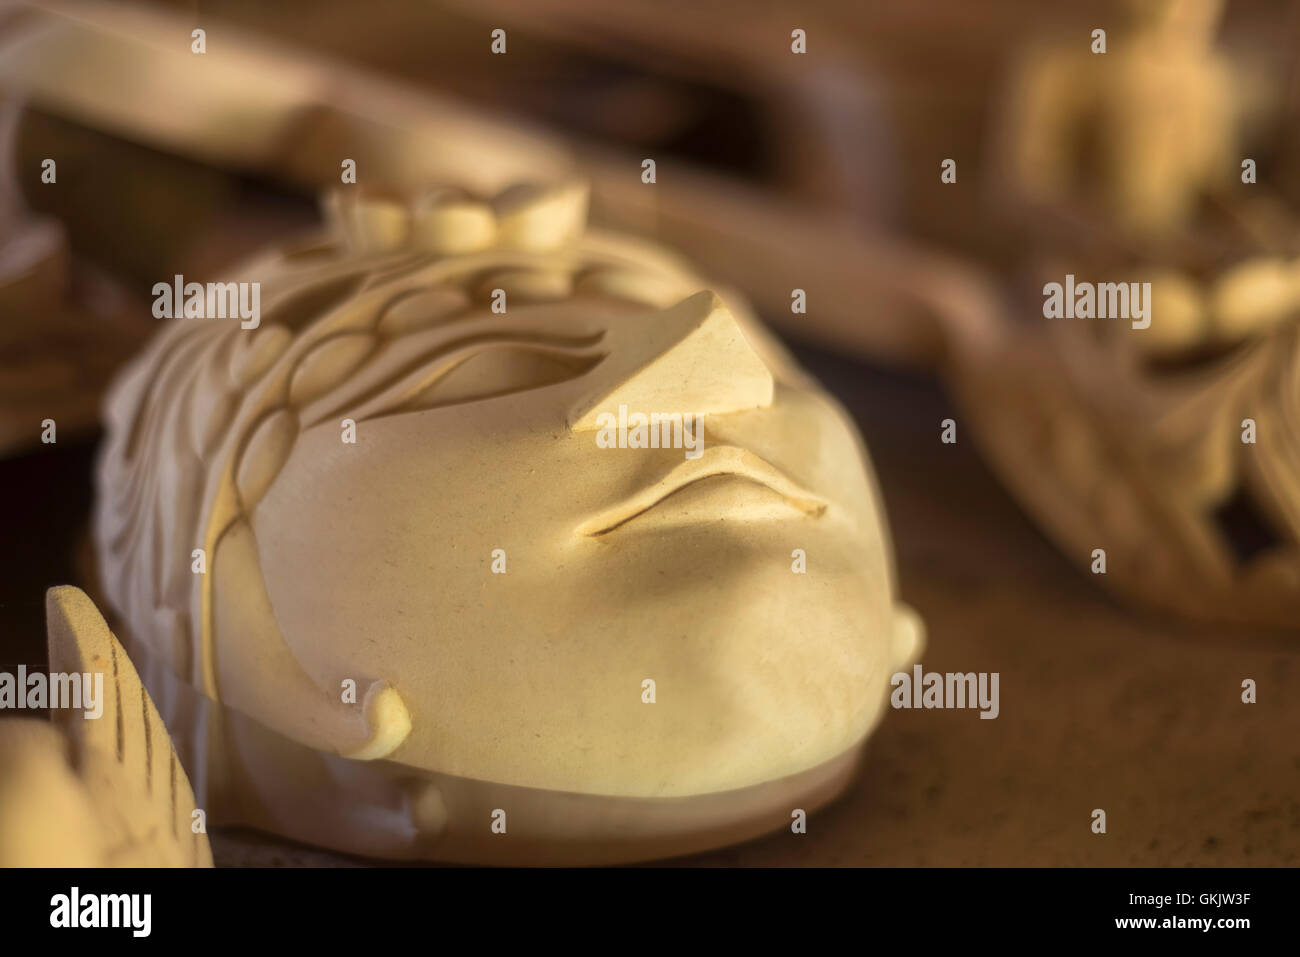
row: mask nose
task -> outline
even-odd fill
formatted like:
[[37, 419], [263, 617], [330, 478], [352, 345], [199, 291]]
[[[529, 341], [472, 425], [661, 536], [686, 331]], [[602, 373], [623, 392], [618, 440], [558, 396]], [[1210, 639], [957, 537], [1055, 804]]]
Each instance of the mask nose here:
[[610, 356], [602, 366], [600, 380], [572, 406], [568, 419], [572, 431], [589, 431], [598, 428], [597, 419], [603, 413], [616, 414], [620, 405], [636, 411], [689, 414], [722, 414], [771, 406], [775, 382], [771, 372], [754, 350], [738, 322], [716, 294], [706, 289], [665, 310], [620, 319], [610, 335], [614, 340]]

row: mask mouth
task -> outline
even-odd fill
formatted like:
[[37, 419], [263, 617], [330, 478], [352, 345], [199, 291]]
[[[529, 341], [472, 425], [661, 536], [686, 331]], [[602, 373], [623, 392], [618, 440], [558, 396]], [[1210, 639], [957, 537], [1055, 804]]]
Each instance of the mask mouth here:
[[723, 476], [732, 476], [755, 483], [776, 493], [795, 509], [812, 518], [820, 517], [829, 506], [825, 500], [804, 488], [776, 467], [752, 452], [736, 446], [725, 445], [709, 447], [697, 458], [684, 461], [652, 484], [637, 492], [627, 499], [587, 520], [577, 528], [578, 534], [590, 537], [605, 535], [653, 509], [679, 491], [703, 480]]

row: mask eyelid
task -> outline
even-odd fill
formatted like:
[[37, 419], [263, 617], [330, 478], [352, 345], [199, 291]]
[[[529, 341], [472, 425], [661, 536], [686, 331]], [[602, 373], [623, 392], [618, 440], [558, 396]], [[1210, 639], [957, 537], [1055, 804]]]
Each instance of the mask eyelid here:
[[[384, 403], [353, 416], [358, 421], [370, 420], [404, 412], [412, 412], [486, 400], [561, 384], [585, 375], [602, 362], [607, 353], [587, 347], [576, 347], [551, 343], [510, 341], [483, 345], [444, 361], [432, 377], [420, 377], [417, 384], [387, 393]], [[468, 372], [478, 381], [460, 383], [456, 381]]]
[[496, 332], [466, 336], [427, 350], [414, 359], [403, 360], [390, 346], [384, 347], [354, 376], [349, 396], [340, 397], [337, 392], [305, 410], [302, 419], [305, 429], [327, 420], [347, 416], [359, 422], [391, 413], [453, 371], [460, 365], [489, 350], [499, 348], [533, 349], [539, 352], [593, 359], [588, 368], [603, 360], [607, 353], [598, 349], [605, 334], [601, 331], [592, 335], [568, 337], [534, 333]]

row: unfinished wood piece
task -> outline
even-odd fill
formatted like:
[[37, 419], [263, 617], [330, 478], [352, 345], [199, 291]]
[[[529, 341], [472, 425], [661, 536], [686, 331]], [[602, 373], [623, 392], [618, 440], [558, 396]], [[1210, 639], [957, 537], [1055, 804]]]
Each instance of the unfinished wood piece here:
[[1029, 294], [1016, 303], [1034, 325], [1003, 323], [991, 349], [973, 349], [960, 314], [950, 313], [948, 378], [998, 474], [1067, 555], [1108, 588], [1136, 601], [1193, 618], [1293, 629], [1300, 620], [1300, 417], [1296, 416], [1297, 318], [1300, 314], [1300, 217], [1239, 179], [1238, 133], [1250, 105], [1237, 67], [1214, 43], [1222, 5], [1218, 0], [1132, 5], [1102, 56], [1077, 37], [1071, 52], [1058, 44], [1030, 57], [1009, 103], [1004, 186], [1035, 213], [1023, 222], [1034, 241], [1033, 274], [1059, 283], [1068, 273], [1083, 282], [1149, 283], [1143, 329], [1125, 317], [1038, 319], [1042, 301]]
[[71, 439], [97, 427], [101, 395], [113, 371], [143, 343], [149, 324], [131, 311], [121, 291], [108, 280], [80, 265], [74, 268], [63, 229], [52, 219], [33, 216], [24, 209], [13, 160], [21, 104], [0, 90], [0, 456], [15, 454], [44, 442]]
[[210, 847], [185, 771], [179, 762], [159, 714], [128, 657], [89, 598], [73, 586], [50, 588], [46, 603], [51, 675], [92, 677], [81, 686], [91, 693], [77, 700], [81, 707], [51, 707], [51, 722], [21, 718], [0, 721], [0, 867], [139, 867], [212, 866]]
[[1186, 228], [1195, 213], [1199, 194], [1231, 179], [1239, 159], [1237, 149], [1239, 102], [1245, 92], [1227, 57], [1212, 46], [1223, 6], [1221, 0], [1135, 0], [1124, 5], [1129, 15], [1106, 25], [1101, 38], [1075, 34], [1029, 48], [1010, 87], [1006, 121], [1003, 189], [1039, 211], [1072, 207], [1076, 215], [1095, 221], [1096, 227], [1119, 231], [1149, 242]]
[[1300, 330], [1293, 325], [1248, 342], [1209, 366], [1154, 372], [1134, 353], [1078, 327], [1061, 333], [1068, 345], [1040, 335], [973, 362], [954, 362], [948, 381], [997, 473], [1071, 560], [1096, 576], [1098, 583], [1133, 600], [1187, 617], [1292, 630], [1300, 620], [1300, 422], [1296, 414], [1300, 377]]
[[[551, 182], [576, 174], [592, 183], [592, 222], [650, 237], [682, 250], [711, 275], [747, 292], [757, 307], [795, 337], [853, 349], [891, 362], [930, 363], [944, 348], [935, 307], [965, 300], [963, 288], [980, 282], [954, 261], [860, 227], [841, 207], [820, 208], [777, 200], [770, 193], [678, 164], [652, 188], [640, 182], [640, 156], [622, 155], [478, 111], [473, 113], [442, 98], [385, 81], [341, 62], [326, 61], [220, 25], [224, 42], [199, 58], [174, 40], [193, 29], [190, 21], [157, 11], [116, 5], [58, 2], [33, 9], [0, 39], [0, 87], [24, 91], [35, 108], [166, 151], [319, 191], [339, 184], [342, 159], [355, 159], [359, 182], [415, 191], [430, 183], [454, 183], [488, 195], [527, 178]], [[807, 315], [791, 314], [791, 293], [795, 287], [816, 291]], [[140, 88], [156, 89], [163, 99], [138, 97]], [[241, 118], [237, 132], [229, 125], [232, 115]]]

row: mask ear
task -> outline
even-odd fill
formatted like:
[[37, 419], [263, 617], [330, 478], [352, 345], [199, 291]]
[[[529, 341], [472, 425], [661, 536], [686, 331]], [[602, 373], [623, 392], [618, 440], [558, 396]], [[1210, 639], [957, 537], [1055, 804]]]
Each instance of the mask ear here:
[[628, 327], [621, 329], [611, 354], [599, 368], [601, 381], [571, 409], [568, 419], [572, 431], [590, 431], [598, 428], [597, 419], [603, 413], [616, 414], [620, 404], [635, 412], [720, 414], [770, 406], [774, 387], [772, 374], [752, 348], [736, 320], [713, 291], [701, 291], [666, 310], [617, 320]]
[[926, 644], [925, 624], [919, 614], [909, 606], [899, 603], [895, 608], [893, 615], [893, 630], [891, 638], [892, 666], [899, 670], [909, 668], [919, 661]]

